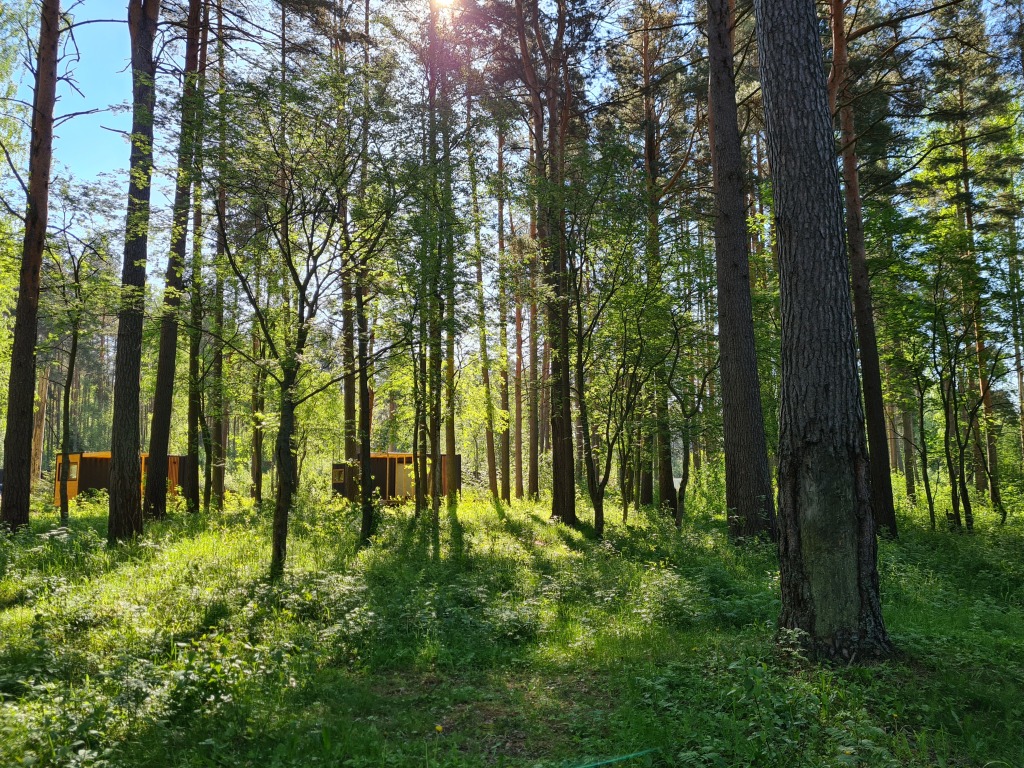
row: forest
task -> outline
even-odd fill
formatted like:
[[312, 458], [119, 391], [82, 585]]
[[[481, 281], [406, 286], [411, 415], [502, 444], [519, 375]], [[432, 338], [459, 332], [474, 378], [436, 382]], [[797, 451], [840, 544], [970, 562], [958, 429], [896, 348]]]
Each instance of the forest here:
[[1024, 280], [1024, 0], [4, 0], [0, 23], [0, 766], [117, 766], [982, 766], [1024, 766]]

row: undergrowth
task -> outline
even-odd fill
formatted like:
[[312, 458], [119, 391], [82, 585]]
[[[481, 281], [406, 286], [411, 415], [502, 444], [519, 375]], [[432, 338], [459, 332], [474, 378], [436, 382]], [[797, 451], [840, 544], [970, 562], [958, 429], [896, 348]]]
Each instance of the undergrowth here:
[[778, 575], [773, 548], [755, 542], [732, 547], [721, 523], [698, 513], [679, 532], [653, 511], [610, 528], [603, 541], [549, 522], [542, 506], [519, 504], [507, 508], [469, 497], [433, 531], [406, 508], [387, 511], [373, 547], [356, 551], [356, 511], [309, 496], [294, 514], [286, 577], [269, 582], [269, 516], [234, 498], [224, 512], [201, 517], [177, 513], [131, 545], [108, 548], [104, 542], [105, 503], [102, 498], [75, 506], [70, 530], [56, 529], [56, 515], [37, 514], [31, 530], [0, 540], [0, 766], [349, 766], [578, 765], [632, 754], [630, 765], [759, 766], [1024, 766], [1024, 547], [1021, 523], [982, 525], [972, 537], [930, 531], [918, 510], [901, 509], [902, 538], [881, 544], [880, 568], [887, 624], [901, 655], [893, 662], [869, 667], [822, 667], [802, 658], [798, 644], [776, 634]]

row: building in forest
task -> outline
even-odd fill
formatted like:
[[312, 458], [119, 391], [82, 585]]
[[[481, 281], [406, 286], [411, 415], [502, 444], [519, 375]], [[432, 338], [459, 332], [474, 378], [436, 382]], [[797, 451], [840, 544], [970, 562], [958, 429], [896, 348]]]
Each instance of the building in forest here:
[[[371, 453], [371, 473], [373, 480], [373, 489], [377, 491], [382, 500], [387, 501], [399, 502], [413, 497], [415, 493], [414, 474], [414, 459], [412, 453]], [[335, 493], [355, 499], [357, 493], [360, 470], [358, 462], [353, 463], [334, 463], [332, 467], [332, 488]], [[447, 467], [447, 455], [441, 455], [442, 495], [448, 495]], [[457, 454], [455, 458], [456, 466], [456, 491], [462, 491], [462, 456]], [[427, 488], [430, 488], [430, 476], [428, 472]]]
[[[101, 452], [69, 452], [68, 493], [69, 501], [82, 492], [93, 490], [110, 490], [111, 454], [108, 450]], [[177, 496], [181, 478], [185, 475], [188, 457], [180, 455], [169, 455], [168, 460], [167, 476], [170, 495]], [[63, 456], [59, 452], [56, 457], [56, 468], [54, 484], [54, 505], [60, 505], [60, 480], [63, 470]], [[147, 475], [149, 453], [140, 453], [141, 463], [140, 485], [144, 488]]]

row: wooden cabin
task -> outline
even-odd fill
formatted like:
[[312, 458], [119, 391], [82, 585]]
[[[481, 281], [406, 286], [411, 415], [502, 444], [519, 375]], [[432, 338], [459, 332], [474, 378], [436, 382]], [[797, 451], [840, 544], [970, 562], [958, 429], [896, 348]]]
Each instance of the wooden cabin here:
[[[109, 490], [110, 486], [111, 452], [74, 452], [69, 454], [68, 499], [73, 499], [81, 492], [92, 490]], [[168, 459], [168, 475], [169, 493], [176, 497], [188, 460], [188, 456], [170, 455]], [[54, 486], [54, 505], [60, 505], [60, 481], [63, 465], [63, 455], [58, 453], [56, 459], [56, 468]], [[149, 453], [141, 453], [141, 472], [140, 483], [144, 491], [148, 468]]]
[[[399, 502], [413, 497], [415, 492], [413, 454], [409, 453], [371, 453], [371, 473], [373, 480], [373, 488], [377, 491], [383, 501]], [[358, 485], [360, 470], [358, 464], [334, 463], [332, 469], [332, 488], [335, 493], [354, 499]], [[447, 457], [443, 453], [441, 457], [442, 477], [442, 492], [445, 496], [448, 492], [447, 477]], [[455, 455], [457, 483], [455, 491], [461, 491], [462, 486], [461, 474], [461, 455]]]

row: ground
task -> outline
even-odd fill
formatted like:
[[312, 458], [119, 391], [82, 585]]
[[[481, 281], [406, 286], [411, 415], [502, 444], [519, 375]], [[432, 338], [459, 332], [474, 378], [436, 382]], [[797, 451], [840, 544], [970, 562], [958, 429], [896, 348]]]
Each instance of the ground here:
[[407, 508], [385, 510], [382, 532], [369, 550], [356, 552], [356, 512], [309, 493], [294, 516], [286, 577], [270, 583], [268, 517], [233, 499], [224, 513], [194, 516], [179, 512], [131, 546], [105, 546], [103, 500], [74, 508], [71, 531], [56, 531], [56, 513], [37, 514], [31, 530], [0, 542], [0, 765], [66, 766], [586, 766], [616, 759], [625, 766], [1024, 765], [1024, 525], [983, 520], [972, 537], [929, 531], [925, 521], [904, 509], [902, 539], [881, 544], [880, 567], [886, 620], [901, 656], [893, 662], [866, 667], [825, 668], [802, 659], [797, 644], [776, 635], [778, 569], [771, 546], [754, 541], [738, 548], [727, 542], [722, 521], [697, 513], [679, 532], [653, 512], [631, 516], [628, 527], [612, 520], [605, 541], [549, 522], [543, 506], [519, 504], [504, 508], [470, 496], [442, 520], [439, 537]]

